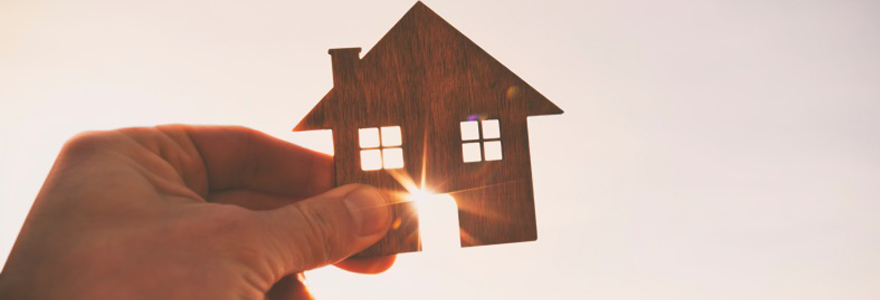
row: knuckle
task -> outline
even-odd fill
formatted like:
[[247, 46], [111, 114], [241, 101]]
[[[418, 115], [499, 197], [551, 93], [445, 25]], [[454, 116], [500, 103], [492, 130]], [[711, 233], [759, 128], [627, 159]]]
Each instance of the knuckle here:
[[253, 211], [234, 205], [218, 205], [211, 214], [211, 218], [205, 223], [210, 224], [210, 230], [214, 234], [221, 236], [227, 236], [233, 239], [244, 239], [250, 237], [258, 228], [256, 223], [257, 219]]
[[107, 131], [87, 131], [78, 134], [68, 140], [64, 145], [63, 149], [66, 151], [89, 150], [105, 145], [113, 141], [116, 135]]
[[239, 125], [232, 125], [228, 127], [234, 130], [240, 131], [246, 134], [261, 134], [261, 132], [257, 130], [245, 126]]
[[325, 215], [314, 209], [309, 209], [295, 205], [296, 210], [301, 217], [305, 226], [301, 229], [304, 231], [306, 238], [304, 242], [308, 244], [304, 247], [308, 251], [307, 260], [322, 264], [327, 263], [337, 250], [336, 247], [337, 234], [332, 223], [328, 219]]
[[162, 131], [176, 131], [183, 132], [187, 131], [190, 127], [190, 126], [185, 124], [179, 123], [169, 123], [171, 124], [167, 124], [157, 125], [155, 127], [156, 129]]
[[128, 138], [138, 143], [143, 144], [150, 144], [149, 141], [156, 141], [161, 134], [157, 128], [153, 127], [129, 127], [127, 128], [123, 128], [116, 130], [120, 135]]
[[311, 258], [325, 262], [332, 247], [328, 239], [330, 232], [329, 226], [327, 224], [320, 216], [314, 213], [299, 209], [302, 215], [306, 225], [304, 229], [307, 234], [307, 239], [308, 247], [312, 252]]
[[254, 212], [243, 208], [232, 205], [221, 205], [213, 209], [208, 213], [209, 217], [198, 222], [200, 224], [188, 224], [190, 227], [195, 226], [203, 226], [196, 234], [201, 236], [220, 237], [214, 251], [224, 253], [228, 253], [237, 260], [250, 265], [256, 264], [263, 256], [263, 249], [260, 249], [260, 244], [256, 233], [260, 232], [258, 221], [259, 221]]

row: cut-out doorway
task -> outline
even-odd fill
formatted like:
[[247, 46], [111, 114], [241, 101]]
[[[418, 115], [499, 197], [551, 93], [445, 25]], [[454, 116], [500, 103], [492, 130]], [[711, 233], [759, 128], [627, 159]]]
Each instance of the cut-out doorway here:
[[461, 248], [461, 241], [458, 216], [458, 207], [454, 198], [447, 194], [442, 194], [438, 195], [427, 195], [415, 200], [417, 208], [419, 223], [419, 235], [421, 243], [422, 252], [438, 253], [449, 252]]

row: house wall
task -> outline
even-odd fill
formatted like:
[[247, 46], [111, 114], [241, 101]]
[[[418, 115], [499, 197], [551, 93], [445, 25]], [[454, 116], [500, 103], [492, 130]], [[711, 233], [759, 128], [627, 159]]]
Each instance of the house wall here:
[[[459, 218], [461, 233], [461, 242], [463, 247], [534, 240], [537, 238], [530, 165], [527, 124], [524, 116], [500, 116], [503, 159], [498, 161], [464, 163], [462, 159], [461, 142], [456, 145], [457, 151], [453, 151], [458, 168], [454, 170], [448, 188], [444, 190], [454, 197], [459, 207]], [[460, 135], [460, 129], [455, 131]]]
[[[339, 123], [334, 131], [336, 178], [337, 184], [360, 183], [373, 185], [387, 191], [387, 196], [401, 203], [394, 206], [395, 216], [400, 223], [384, 240], [364, 252], [360, 256], [374, 256], [400, 252], [418, 251], [418, 217], [412, 204], [408, 202], [405, 182], [438, 193], [448, 193], [454, 197], [459, 206], [459, 216], [463, 246], [536, 240], [535, 216], [532, 189], [526, 116], [514, 114], [488, 114], [487, 118], [496, 118], [500, 120], [503, 159], [499, 161], [488, 161], [467, 163], [463, 162], [460, 123], [473, 113], [468, 108], [439, 110], [419, 118], [402, 118], [395, 120], [391, 114], [377, 113], [374, 119], [348, 119]], [[400, 170], [362, 171], [358, 140], [358, 128], [396, 126], [401, 126], [405, 166]]]

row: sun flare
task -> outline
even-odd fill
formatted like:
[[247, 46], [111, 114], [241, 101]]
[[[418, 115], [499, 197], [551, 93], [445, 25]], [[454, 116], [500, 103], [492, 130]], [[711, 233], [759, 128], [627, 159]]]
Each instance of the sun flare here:
[[424, 188], [420, 188], [409, 192], [406, 198], [411, 201], [420, 202], [436, 200], [455, 201], [451, 195], [447, 194], [436, 194], [428, 189]]

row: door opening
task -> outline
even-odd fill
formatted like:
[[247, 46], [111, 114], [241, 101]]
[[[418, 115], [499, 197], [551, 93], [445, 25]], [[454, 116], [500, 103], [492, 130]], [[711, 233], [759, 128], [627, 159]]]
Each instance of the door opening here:
[[450, 252], [455, 250], [461, 248], [457, 203], [453, 197], [447, 194], [433, 194], [422, 191], [417, 191], [411, 195], [416, 204], [418, 213], [419, 223], [419, 234], [422, 248], [422, 252], [429, 251], [433, 253], [442, 252]]

